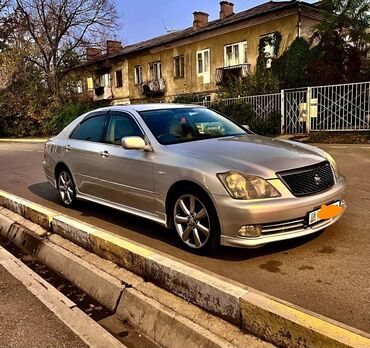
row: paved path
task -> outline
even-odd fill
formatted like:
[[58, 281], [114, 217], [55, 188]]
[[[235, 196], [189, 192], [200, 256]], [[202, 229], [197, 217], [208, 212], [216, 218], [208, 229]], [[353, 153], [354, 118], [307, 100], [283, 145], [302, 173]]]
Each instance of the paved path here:
[[77, 348], [88, 347], [47, 308], [0, 264], [0, 325], [1, 329], [0, 336], [0, 346], [4, 348], [9, 347], [25, 347], [29, 348], [56, 347], [66, 347]]
[[19, 267], [17, 263], [8, 258], [7, 252], [0, 246], [0, 329], [0, 347], [34, 348], [54, 347], [77, 348], [88, 347], [85, 343], [69, 328], [26, 287], [11, 273], [10, 269], [17, 269], [17, 277], [23, 278], [26, 283], [30, 282], [29, 278], [32, 271], [28, 272]]
[[142, 219], [91, 203], [84, 202], [80, 204], [77, 210], [66, 209], [60, 205], [57, 193], [45, 180], [41, 165], [43, 144], [0, 143], [0, 188], [15, 194], [126, 237], [214, 272], [252, 287], [363, 330], [370, 333], [370, 150], [370, 146], [362, 145], [322, 145], [337, 161], [341, 170], [347, 177], [349, 185], [347, 197], [348, 209], [344, 217], [337, 223], [318, 235], [271, 245], [261, 249], [248, 250], [223, 248], [217, 257], [197, 256], [183, 250], [176, 237], [158, 225]]

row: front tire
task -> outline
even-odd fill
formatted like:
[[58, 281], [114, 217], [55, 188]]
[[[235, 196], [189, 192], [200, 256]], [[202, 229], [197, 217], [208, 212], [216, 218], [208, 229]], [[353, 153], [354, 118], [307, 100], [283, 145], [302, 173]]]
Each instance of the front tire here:
[[59, 195], [64, 206], [70, 207], [73, 206], [76, 202], [76, 191], [72, 176], [69, 171], [65, 170], [63, 170], [58, 174], [57, 183]]
[[211, 253], [216, 251], [220, 244], [220, 232], [218, 216], [212, 202], [208, 196], [208, 195], [199, 190], [188, 188], [177, 195], [173, 201], [172, 218], [173, 225], [182, 243], [190, 251], [198, 253]]

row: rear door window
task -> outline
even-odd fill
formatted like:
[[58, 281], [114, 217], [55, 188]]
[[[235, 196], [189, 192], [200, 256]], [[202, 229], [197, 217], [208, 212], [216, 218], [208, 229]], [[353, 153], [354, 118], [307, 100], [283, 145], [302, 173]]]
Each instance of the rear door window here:
[[88, 141], [95, 142], [103, 142], [106, 118], [105, 115], [96, 116], [90, 117], [86, 120], [79, 124], [75, 130], [72, 133], [70, 137], [71, 139]]

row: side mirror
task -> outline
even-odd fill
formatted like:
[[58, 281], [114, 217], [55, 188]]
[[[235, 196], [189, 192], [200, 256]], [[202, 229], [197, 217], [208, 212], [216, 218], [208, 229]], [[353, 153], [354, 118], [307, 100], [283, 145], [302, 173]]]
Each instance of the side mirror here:
[[137, 150], [150, 151], [151, 149], [149, 145], [147, 145], [143, 138], [136, 136], [130, 136], [122, 138], [122, 147], [127, 150]]

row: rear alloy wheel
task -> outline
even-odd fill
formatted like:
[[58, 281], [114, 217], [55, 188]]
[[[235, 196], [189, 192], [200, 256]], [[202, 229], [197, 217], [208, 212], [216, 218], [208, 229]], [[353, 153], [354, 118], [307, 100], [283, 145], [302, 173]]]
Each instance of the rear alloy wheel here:
[[64, 205], [69, 206], [73, 205], [76, 199], [76, 195], [75, 188], [71, 174], [67, 171], [62, 171], [59, 173], [58, 180], [58, 189], [60, 197]]
[[174, 206], [173, 217], [174, 225], [177, 232], [183, 243], [187, 244], [187, 247], [195, 251], [198, 250], [203, 250], [213, 248], [218, 233], [215, 222], [212, 224], [213, 210], [206, 201], [199, 198], [194, 194], [182, 194], [177, 200]]

